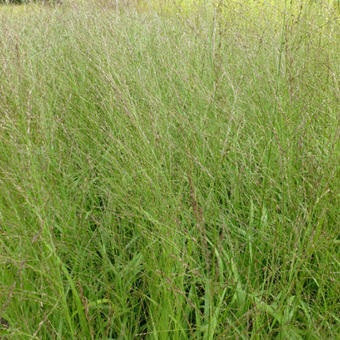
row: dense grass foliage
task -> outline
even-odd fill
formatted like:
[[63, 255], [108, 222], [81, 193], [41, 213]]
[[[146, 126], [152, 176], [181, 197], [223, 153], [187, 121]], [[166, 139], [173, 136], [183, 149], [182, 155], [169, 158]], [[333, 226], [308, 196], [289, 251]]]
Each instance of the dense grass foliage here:
[[257, 2], [217, 2], [216, 6], [204, 1], [187, 11], [183, 6], [116, 8], [115, 3], [75, 4], [54, 8], [38, 8], [28, 16], [0, 15], [0, 337], [11, 339], [335, 339], [340, 336], [339, 276], [340, 252], [340, 140], [340, 42], [338, 14], [329, 2]]

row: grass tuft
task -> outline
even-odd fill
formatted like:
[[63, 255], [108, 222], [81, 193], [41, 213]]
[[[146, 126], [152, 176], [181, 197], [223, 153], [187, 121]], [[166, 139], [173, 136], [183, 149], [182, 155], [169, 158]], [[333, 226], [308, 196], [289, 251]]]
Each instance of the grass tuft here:
[[277, 1], [206, 1], [142, 3], [88, 2], [68, 2], [61, 6], [27, 6], [23, 15], [0, 10], [0, 337], [12, 339], [334, 339], [339, 338], [340, 190], [340, 81], [340, 54], [339, 15], [331, 2]]

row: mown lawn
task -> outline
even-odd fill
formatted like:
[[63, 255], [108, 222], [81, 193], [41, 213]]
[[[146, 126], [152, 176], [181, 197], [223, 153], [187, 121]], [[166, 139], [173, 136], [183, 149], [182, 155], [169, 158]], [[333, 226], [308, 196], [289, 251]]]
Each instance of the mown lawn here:
[[0, 9], [0, 339], [336, 339], [340, 337], [340, 139], [340, 42], [339, 13], [331, 2], [251, 1], [206, 1], [175, 4], [170, 1], [116, 6], [115, 1], [69, 2], [57, 7], [33, 5]]

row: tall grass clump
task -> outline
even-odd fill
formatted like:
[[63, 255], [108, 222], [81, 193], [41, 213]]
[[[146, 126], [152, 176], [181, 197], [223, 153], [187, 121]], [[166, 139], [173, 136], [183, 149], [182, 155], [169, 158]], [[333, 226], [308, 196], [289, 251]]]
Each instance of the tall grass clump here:
[[135, 3], [129, 6], [118, 5], [114, 2], [72, 2], [58, 8], [39, 7], [28, 16], [0, 15], [0, 338], [12, 339], [337, 339], [340, 335], [339, 277], [340, 251], [340, 141], [340, 54], [339, 17], [331, 2], [221, 1], [203, 1], [183, 7], [169, 2], [167, 8]]

